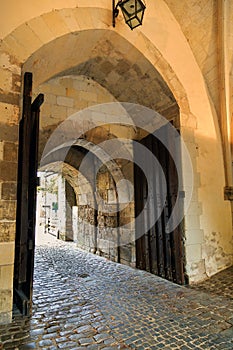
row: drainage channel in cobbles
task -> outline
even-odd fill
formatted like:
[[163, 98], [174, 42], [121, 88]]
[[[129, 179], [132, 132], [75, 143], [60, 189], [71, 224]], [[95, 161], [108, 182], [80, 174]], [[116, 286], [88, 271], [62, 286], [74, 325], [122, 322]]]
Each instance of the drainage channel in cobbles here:
[[33, 315], [29, 318], [23, 319], [18, 315], [10, 325], [0, 326], [0, 349], [91, 349], [183, 349], [232, 349], [233, 321], [233, 303], [229, 293], [221, 295], [219, 285], [217, 294], [203, 287], [194, 289], [179, 286], [143, 271], [133, 269], [129, 267], [108, 261], [103, 258], [78, 250], [74, 244], [51, 239], [49, 243], [39, 245], [36, 249], [33, 306]]

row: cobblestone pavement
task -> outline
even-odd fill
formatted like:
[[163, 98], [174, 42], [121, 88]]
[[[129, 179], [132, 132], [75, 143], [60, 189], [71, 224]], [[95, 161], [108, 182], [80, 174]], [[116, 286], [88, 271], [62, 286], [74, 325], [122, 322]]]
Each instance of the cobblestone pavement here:
[[36, 250], [33, 314], [31, 318], [25, 319], [18, 317], [9, 325], [0, 327], [0, 349], [90, 349], [183, 349], [232, 349], [233, 321], [233, 303], [229, 297], [213, 294], [208, 292], [179, 286], [143, 271], [136, 270], [78, 250], [73, 243], [69, 243], [53, 240], [48, 244], [41, 243]]
[[233, 266], [215, 275], [209, 279], [201, 283], [195, 284], [197, 285], [192, 285], [192, 288], [195, 289], [209, 293], [210, 295], [221, 296], [225, 298], [230, 298], [228, 299], [233, 300]]

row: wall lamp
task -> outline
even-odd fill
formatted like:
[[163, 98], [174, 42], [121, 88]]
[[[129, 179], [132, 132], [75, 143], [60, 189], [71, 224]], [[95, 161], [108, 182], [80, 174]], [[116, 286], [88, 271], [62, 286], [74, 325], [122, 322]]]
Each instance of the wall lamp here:
[[132, 30], [142, 24], [144, 13], [146, 7], [143, 1], [144, 0], [119, 0], [115, 6], [115, 0], [112, 0], [113, 8], [113, 27], [115, 27], [115, 20], [119, 13], [119, 8], [117, 7], [120, 7], [126, 23], [130, 28]]

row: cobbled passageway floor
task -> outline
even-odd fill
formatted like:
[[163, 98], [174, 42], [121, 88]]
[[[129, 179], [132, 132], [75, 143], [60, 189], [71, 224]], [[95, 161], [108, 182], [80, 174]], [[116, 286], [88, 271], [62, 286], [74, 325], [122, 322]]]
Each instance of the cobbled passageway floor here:
[[33, 316], [25, 320], [18, 317], [8, 326], [0, 326], [0, 349], [106, 349], [218, 349], [233, 349], [233, 333], [232, 268], [215, 276], [215, 280], [211, 279], [199, 286], [192, 288], [187, 288], [176, 285], [144, 271], [136, 270], [78, 250], [73, 243], [62, 242], [51, 238], [45, 245], [46, 240], [37, 247], [36, 251]]

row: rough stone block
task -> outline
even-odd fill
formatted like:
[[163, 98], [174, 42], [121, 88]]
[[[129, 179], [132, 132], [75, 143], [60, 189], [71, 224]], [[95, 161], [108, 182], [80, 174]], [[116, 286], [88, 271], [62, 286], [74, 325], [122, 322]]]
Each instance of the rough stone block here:
[[1, 188], [1, 194], [0, 198], [3, 200], [16, 200], [17, 188], [17, 184], [14, 182], [4, 182], [6, 183], [2, 183]]
[[86, 101], [98, 102], [97, 101], [97, 94], [91, 92], [85, 91], [81, 91], [80, 94], [80, 99], [82, 99]]
[[70, 89], [74, 88], [73, 87], [73, 83], [74, 79], [73, 77], [65, 77], [63, 78], [64, 77], [60, 78], [59, 83], [59, 85], [61, 85], [65, 87], [67, 89], [65, 90]]
[[4, 151], [3, 153], [4, 147], [4, 142], [2, 141], [0, 141], [0, 160], [3, 160], [3, 155]]
[[[57, 101], [57, 99], [56, 95], [52, 94], [45, 94], [45, 103], [49, 105], [55, 105]], [[43, 112], [44, 110], [44, 104], [43, 106]]]
[[74, 104], [74, 100], [73, 99], [68, 97], [58, 96], [57, 99], [57, 104], [61, 106], [64, 106], [72, 108]]
[[202, 244], [204, 239], [204, 234], [203, 230], [193, 229], [189, 229], [186, 234], [186, 239], [187, 245], [198, 244]]
[[202, 258], [202, 253], [201, 244], [194, 244], [190, 245], [187, 245], [186, 248], [186, 258], [187, 262], [197, 262], [201, 260]]
[[12, 289], [8, 289], [10, 290], [0, 290], [0, 308], [1, 312], [8, 312], [12, 310]]
[[10, 323], [12, 320], [12, 311], [8, 311], [10, 312], [0, 312], [0, 324], [4, 324], [3, 325]]
[[[0, 138], [1, 140], [5, 140], [14, 142], [18, 141], [18, 125], [9, 125], [0, 122]], [[1, 157], [0, 159], [1, 161]]]
[[8, 290], [13, 288], [13, 281], [14, 265], [12, 264], [13, 265], [0, 266], [0, 291], [3, 290]]
[[11, 222], [7, 221], [8, 222], [0, 222], [0, 242], [10, 242], [15, 240], [15, 233], [16, 227], [15, 222]]
[[193, 115], [190, 113], [188, 115], [184, 114], [182, 114], [180, 122], [181, 126], [184, 126], [192, 129], [193, 130], [197, 129], [197, 118]]
[[12, 73], [10, 71], [0, 68], [0, 86], [3, 91], [11, 91], [12, 87]]
[[131, 246], [132, 245], [128, 244], [124, 246], [120, 246], [120, 259], [122, 263], [122, 261], [130, 263], [131, 261]]
[[3, 160], [13, 162], [17, 162], [18, 158], [17, 160], [18, 152], [17, 154], [18, 147], [15, 143], [9, 142], [4, 142], [3, 156]]
[[65, 119], [66, 119], [67, 115], [67, 107], [63, 106], [54, 106], [52, 109], [51, 118], [52, 116], [51, 120], [62, 121]]
[[[42, 122], [44, 118], [45, 119], [42, 125], [45, 124], [47, 127], [48, 122], [47, 118], [51, 116], [52, 112], [51, 103], [47, 101], [47, 97], [45, 99], [45, 103], [42, 105], [41, 110]], [[47, 94], [46, 96], [54, 96], [55, 98], [55, 104], [56, 102], [56, 97], [55, 95]]]
[[41, 16], [30, 20], [29, 22], [29, 26], [37, 35], [43, 43], [46, 43], [50, 41], [55, 37], [54, 35], [48, 27], [42, 17]]
[[116, 191], [114, 190], [109, 189], [107, 193], [108, 203], [116, 203], [117, 200], [116, 195]]
[[0, 54], [0, 67], [1, 67], [8, 70], [9, 71], [20, 76], [21, 72], [21, 67], [15, 64], [15, 58], [14, 58], [9, 55], [10, 54], [3, 51], [1, 51]]
[[48, 92], [57, 96], [66, 96], [66, 87], [63, 86], [58, 84], [46, 84], [48, 88]]
[[80, 95], [80, 92], [75, 89], [71, 87], [66, 87], [66, 96], [70, 98], [73, 98], [75, 100], [79, 99]]
[[25, 52], [29, 55], [33, 52], [37, 50], [42, 44], [41, 40], [38, 37], [32, 29], [25, 23], [23, 24], [17, 28], [17, 31], [14, 31], [12, 34], [13, 39], [17, 42], [18, 45], [23, 47]]
[[30, 55], [29, 50], [25, 50], [25, 47], [18, 43], [16, 38], [11, 34], [4, 39], [4, 42], [7, 47], [9, 47], [10, 55], [17, 57], [17, 60], [21, 62], [23, 62], [27, 60], [29, 53]]
[[7, 201], [1, 200], [0, 203], [0, 220], [4, 220], [2, 219], [9, 220], [14, 220], [16, 216], [16, 205], [15, 201]]
[[186, 226], [189, 228], [194, 229], [198, 229], [196, 230], [200, 229], [200, 219], [199, 215], [189, 215], [189, 211], [188, 214], [186, 216], [185, 223], [186, 221]]
[[62, 9], [61, 11], [60, 9], [60, 14], [67, 27], [68, 27], [71, 32], [76, 31], [80, 28], [79, 27], [75, 18], [72, 10], [70, 9]]
[[106, 92], [106, 94], [104, 91], [102, 92], [97, 91], [97, 102], [100, 103], [105, 103], [112, 102], [116, 101], [114, 97], [115, 96], [113, 96]]
[[69, 32], [69, 30], [65, 23], [64, 22], [61, 15], [57, 12], [54, 11], [43, 15], [42, 17], [49, 29], [53, 34], [57, 37], [61, 36]]
[[13, 242], [9, 242], [5, 243], [0, 243], [0, 265], [10, 265], [14, 263], [14, 251], [15, 243]]
[[21, 75], [19, 74], [12, 74], [12, 90], [16, 92], [20, 93], [21, 89]]
[[198, 262], [187, 263], [186, 268], [187, 273], [189, 277], [189, 283], [191, 284], [197, 282], [199, 282], [207, 278], [206, 272], [205, 263], [204, 259]]
[[10, 162], [0, 161], [0, 181], [11, 181], [13, 182], [17, 180], [17, 163]]
[[[88, 204], [87, 201], [87, 195], [84, 193], [80, 195], [79, 194], [78, 199], [79, 205], [87, 205]], [[81, 210], [80, 213], [81, 215]]]
[[0, 123], [11, 125], [18, 125], [19, 117], [19, 109], [17, 106], [7, 103], [0, 102]]
[[74, 11], [75, 18], [78, 24], [81, 29], [91, 29], [93, 28], [93, 24], [92, 13], [88, 12], [87, 8], [83, 8], [79, 7]]
[[196, 201], [192, 201], [189, 206], [188, 210], [188, 214], [190, 215], [194, 215], [198, 216], [202, 214], [202, 206], [200, 202]]

